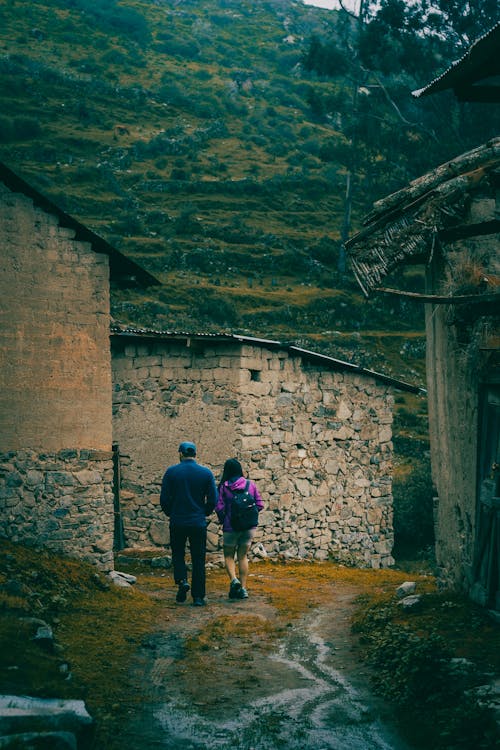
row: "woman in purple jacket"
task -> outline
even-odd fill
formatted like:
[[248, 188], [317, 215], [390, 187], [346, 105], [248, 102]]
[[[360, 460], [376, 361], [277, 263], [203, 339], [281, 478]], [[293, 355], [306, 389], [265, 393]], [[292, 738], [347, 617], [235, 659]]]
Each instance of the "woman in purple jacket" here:
[[[262, 510], [263, 502], [255, 483], [244, 478], [241, 464], [235, 459], [228, 459], [225, 463], [219, 489], [218, 501], [215, 508], [219, 520], [223, 525], [223, 542], [225, 566], [230, 580], [229, 599], [245, 599], [249, 597], [246, 586], [248, 574], [248, 554], [255, 531], [255, 527], [242, 531], [234, 531], [231, 525], [231, 500], [233, 496], [233, 490], [243, 490], [248, 482], [248, 492], [254, 497], [258, 511]], [[236, 575], [236, 557], [238, 561], [239, 579]]]

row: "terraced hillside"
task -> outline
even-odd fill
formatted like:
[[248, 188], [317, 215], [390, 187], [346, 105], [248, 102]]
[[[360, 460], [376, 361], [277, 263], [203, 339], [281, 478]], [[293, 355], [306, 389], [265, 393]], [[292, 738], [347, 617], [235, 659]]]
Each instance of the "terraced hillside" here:
[[[124, 322], [180, 330], [233, 330], [294, 341], [411, 379], [422, 378], [421, 316], [383, 299], [365, 303], [349, 275], [340, 276], [337, 269], [346, 175], [341, 105], [336, 116], [316, 116], [311, 101], [348, 99], [348, 84], [344, 76], [322, 80], [303, 71], [300, 63], [311, 35], [340, 33], [343, 23], [337, 14], [289, 1], [195, 0], [111, 1], [6, 0], [0, 7], [1, 81], [0, 158], [69, 212], [157, 275], [163, 287], [150, 296], [116, 293], [113, 300], [114, 317]], [[354, 221], [368, 208], [374, 196], [361, 192], [354, 205]]]

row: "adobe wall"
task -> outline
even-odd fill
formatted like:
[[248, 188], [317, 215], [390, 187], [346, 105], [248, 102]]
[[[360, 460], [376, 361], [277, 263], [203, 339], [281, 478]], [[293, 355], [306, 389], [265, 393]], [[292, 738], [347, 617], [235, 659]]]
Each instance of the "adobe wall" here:
[[[227, 457], [239, 457], [247, 474], [257, 482], [265, 503], [256, 539], [263, 543], [269, 555], [321, 559], [332, 558], [365, 566], [379, 567], [393, 564], [392, 492], [391, 475], [392, 446], [391, 435], [393, 397], [388, 388], [365, 376], [326, 370], [303, 361], [300, 356], [246, 344], [132, 339], [115, 335], [112, 339], [114, 391], [114, 439], [121, 453], [121, 505], [127, 547], [168, 544], [168, 522], [159, 509], [159, 491], [165, 467], [178, 461], [177, 447], [184, 438], [197, 442], [199, 462], [209, 466], [218, 478]], [[220, 549], [220, 529], [213, 519], [209, 526], [209, 545], [212, 550]]]
[[440, 307], [427, 314], [427, 366], [429, 429], [432, 452], [432, 469], [433, 483], [436, 489], [435, 510], [435, 539], [436, 559], [442, 582], [450, 587], [463, 586], [467, 589], [471, 585], [474, 550], [476, 514], [478, 404], [478, 383], [476, 370], [464, 366], [466, 357], [460, 357], [456, 333], [448, 323], [449, 312]]
[[[74, 230], [59, 226], [57, 217], [38, 208], [24, 195], [12, 192], [0, 182], [0, 243], [1, 251], [0, 296], [0, 354], [2, 361], [0, 372], [0, 527], [2, 535], [21, 540], [38, 536], [51, 545], [77, 555], [90, 553], [93, 543], [97, 548], [95, 558], [99, 565], [109, 566], [109, 554], [112, 549], [107, 530], [113, 523], [113, 503], [109, 504], [112, 467], [111, 455], [112, 439], [111, 375], [109, 343], [109, 277], [108, 256], [94, 252], [88, 243], [74, 240]], [[107, 453], [97, 479], [92, 451]], [[71, 500], [78, 504], [79, 522], [73, 512], [66, 513]], [[84, 512], [80, 502], [87, 497], [90, 505]], [[45, 532], [53, 527], [53, 536]]]
[[109, 272], [107, 256], [93, 252], [88, 243], [74, 241], [74, 231], [58, 226], [57, 217], [36, 208], [31, 200], [22, 195], [10, 193], [0, 182], [0, 244], [2, 248], [0, 283], [1, 314], [0, 323], [0, 352], [3, 363], [0, 374], [0, 411], [2, 415], [0, 451], [30, 447], [49, 451], [79, 447], [109, 450], [111, 446], [111, 378], [109, 344]]
[[[481, 308], [469, 305], [426, 305], [426, 366], [428, 389], [429, 428], [431, 447], [432, 474], [437, 496], [435, 500], [435, 538], [436, 558], [442, 583], [469, 590], [474, 583], [474, 561], [477, 534], [478, 496], [479, 409], [481, 388], [494, 375], [489, 370], [487, 340], [498, 331], [498, 313], [481, 314]], [[477, 285], [477, 278], [470, 276], [471, 272], [494, 279], [500, 276], [500, 260], [497, 237], [487, 235], [444, 245], [427, 269], [427, 290], [434, 293], [457, 292], [450, 283]], [[494, 200], [476, 200], [469, 207], [468, 219], [472, 222], [494, 218]]]

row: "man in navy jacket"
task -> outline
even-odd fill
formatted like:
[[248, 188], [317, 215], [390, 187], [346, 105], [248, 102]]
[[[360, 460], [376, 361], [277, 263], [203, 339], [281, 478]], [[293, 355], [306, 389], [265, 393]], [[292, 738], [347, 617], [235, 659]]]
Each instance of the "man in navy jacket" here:
[[179, 447], [179, 463], [169, 467], [163, 477], [160, 498], [161, 508], [170, 520], [170, 539], [174, 577], [178, 590], [176, 597], [176, 602], [185, 602], [190, 587], [187, 581], [187, 568], [185, 560], [186, 543], [188, 542], [191, 555], [192, 571], [191, 590], [194, 606], [203, 606], [205, 602], [205, 586], [206, 574], [205, 570], [207, 531], [207, 516], [213, 512], [217, 499], [217, 493], [214, 476], [208, 468], [196, 463], [196, 445], [191, 442], [182, 442]]

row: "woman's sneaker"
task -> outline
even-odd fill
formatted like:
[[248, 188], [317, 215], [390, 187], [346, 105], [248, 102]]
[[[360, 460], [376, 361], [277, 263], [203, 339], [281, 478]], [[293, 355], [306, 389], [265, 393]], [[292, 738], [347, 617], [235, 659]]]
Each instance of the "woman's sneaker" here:
[[242, 587], [241, 587], [237, 598], [241, 599], [245, 599], [249, 596], [247, 591], [246, 588]]
[[240, 593], [242, 589], [241, 582], [237, 579], [233, 579], [230, 585], [228, 597], [231, 599], [236, 599], [241, 598]]

